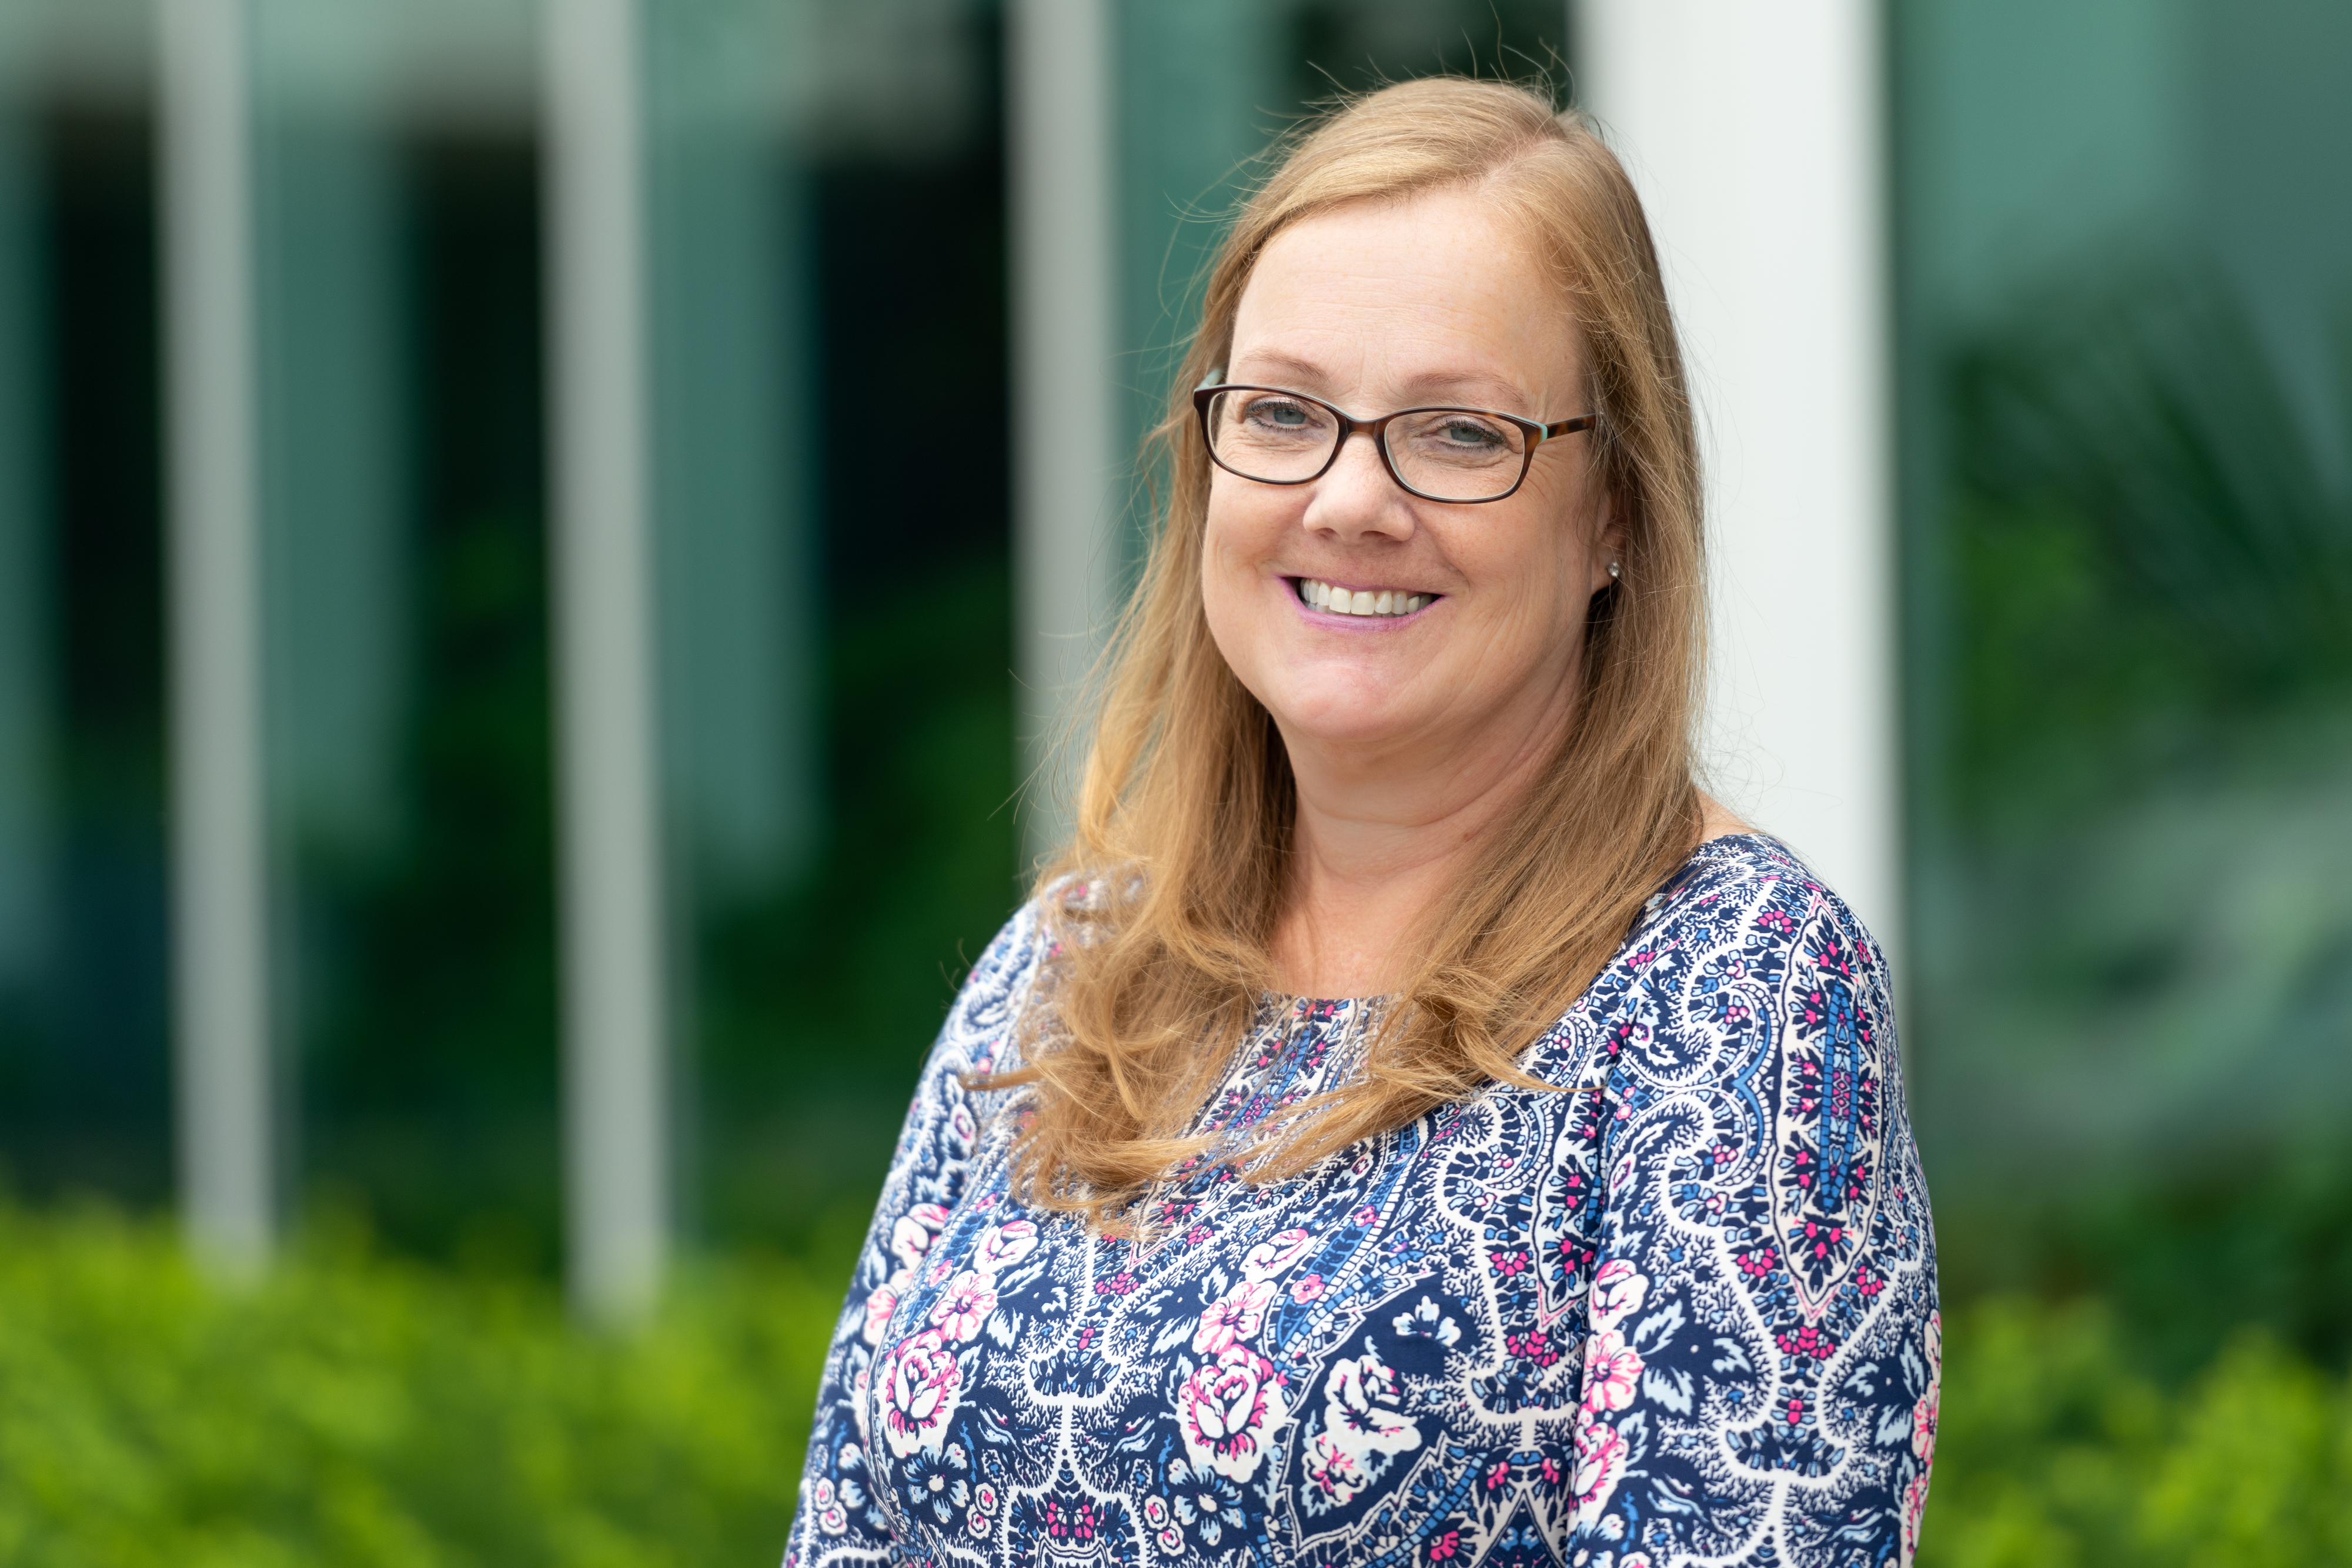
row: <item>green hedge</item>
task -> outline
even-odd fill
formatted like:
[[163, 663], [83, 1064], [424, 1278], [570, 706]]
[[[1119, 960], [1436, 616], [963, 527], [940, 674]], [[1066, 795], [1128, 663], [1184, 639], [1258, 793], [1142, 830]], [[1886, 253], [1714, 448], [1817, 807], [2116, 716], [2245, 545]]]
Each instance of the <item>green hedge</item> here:
[[[243, 1293], [210, 1289], [185, 1267], [168, 1228], [91, 1212], [44, 1218], [0, 1208], [0, 1564], [115, 1568], [296, 1565], [772, 1564], [779, 1555], [840, 1270], [741, 1260], [692, 1272], [656, 1324], [614, 1338], [574, 1332], [545, 1284], [453, 1274], [371, 1255], [352, 1239], [314, 1235], [267, 1284]], [[2010, 1298], [1956, 1312], [1948, 1323], [1940, 1444], [1921, 1568], [2063, 1568], [2074, 1563], [2238, 1568], [2352, 1563], [2352, 1387], [2258, 1334], [2242, 1336], [2186, 1385], [2165, 1388], [2136, 1371], [2112, 1318], [2095, 1304], [2052, 1306]]]
[[59, 1568], [471, 1564], [525, 1565], [771, 1564], [780, 1559], [821, 1357], [841, 1288], [782, 1263], [736, 1262], [688, 1278], [657, 1323], [640, 1334], [609, 1338], [568, 1328], [551, 1289], [535, 1282], [467, 1278], [371, 1256], [352, 1242], [314, 1238], [263, 1286], [241, 1293], [211, 1290], [186, 1267], [168, 1228], [90, 1212], [52, 1219], [0, 1211], [0, 1563]]
[[1920, 1568], [2067, 1568], [2078, 1564], [2238, 1568], [2352, 1563], [2352, 1384], [2324, 1373], [2261, 1330], [2243, 1331], [2201, 1372], [2179, 1389], [2163, 1388], [2135, 1368], [2112, 1314], [2094, 1301], [2049, 1306], [2013, 1297], [1979, 1302], [1949, 1321], [1936, 1469], [1923, 1531]]

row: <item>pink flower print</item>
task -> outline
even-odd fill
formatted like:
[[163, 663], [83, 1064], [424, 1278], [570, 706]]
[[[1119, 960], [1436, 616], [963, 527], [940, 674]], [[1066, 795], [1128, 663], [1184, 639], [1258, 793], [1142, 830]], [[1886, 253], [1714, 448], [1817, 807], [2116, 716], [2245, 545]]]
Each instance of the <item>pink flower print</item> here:
[[973, 1268], [983, 1273], [993, 1273], [1013, 1266], [1034, 1252], [1038, 1245], [1035, 1223], [1028, 1220], [1015, 1220], [1001, 1225], [991, 1225], [983, 1231], [973, 1255]]
[[1194, 1463], [1237, 1482], [1246, 1482], [1263, 1461], [1269, 1438], [1286, 1417], [1282, 1384], [1271, 1364], [1244, 1345], [1234, 1344], [1188, 1376], [1178, 1396], [1178, 1412], [1184, 1438]]
[[1431, 1563], [1443, 1563], [1451, 1561], [1460, 1552], [1459, 1530], [1453, 1530], [1433, 1538], [1430, 1542], [1428, 1555]]
[[1629, 1449], [1625, 1439], [1613, 1427], [1597, 1421], [1580, 1428], [1576, 1438], [1577, 1460], [1575, 1485], [1579, 1511], [1589, 1515], [1598, 1513], [1619, 1485]]
[[952, 1263], [945, 1259], [940, 1259], [930, 1265], [927, 1276], [929, 1284], [935, 1286], [944, 1283], [950, 1279], [955, 1270]]
[[1613, 1329], [1643, 1304], [1648, 1282], [1629, 1260], [1612, 1259], [1602, 1264], [1596, 1275], [1591, 1295], [1590, 1320], [1596, 1330]]
[[997, 1300], [989, 1278], [971, 1270], [957, 1276], [932, 1312], [929, 1322], [951, 1343], [961, 1343], [974, 1339]]
[[1772, 1272], [1778, 1266], [1779, 1260], [1777, 1250], [1769, 1247], [1763, 1247], [1753, 1252], [1740, 1255], [1738, 1264], [1742, 1272], [1753, 1278], [1761, 1278]]
[[961, 1365], [936, 1329], [902, 1342], [888, 1354], [881, 1369], [883, 1425], [886, 1440], [893, 1454], [903, 1459], [921, 1450], [937, 1454], [949, 1420], [958, 1405], [962, 1379]]
[[1294, 1228], [1279, 1233], [1269, 1240], [1254, 1248], [1245, 1255], [1243, 1265], [1244, 1276], [1252, 1281], [1267, 1279], [1286, 1269], [1306, 1252], [1312, 1241], [1309, 1234], [1304, 1228]]
[[894, 1223], [891, 1242], [892, 1252], [905, 1270], [913, 1270], [919, 1267], [937, 1236], [945, 1225], [949, 1212], [944, 1206], [931, 1204], [916, 1206]]
[[1325, 1293], [1326, 1282], [1321, 1275], [1310, 1272], [1294, 1282], [1290, 1293], [1293, 1300], [1302, 1304], [1311, 1302], [1318, 1299]]
[[828, 1535], [839, 1535], [845, 1532], [848, 1524], [847, 1515], [837, 1499], [833, 1483], [829, 1479], [819, 1479], [810, 1490], [810, 1502], [820, 1531]]
[[1562, 1478], [1562, 1473], [1559, 1464], [1554, 1457], [1547, 1455], [1540, 1461], [1540, 1475], [1547, 1485], [1557, 1486]]
[[1530, 1260], [1527, 1251], [1521, 1249], [1502, 1253], [1492, 1260], [1492, 1268], [1498, 1278], [1508, 1280], [1527, 1270], [1530, 1265]]
[[1587, 1348], [1583, 1407], [1589, 1414], [1624, 1409], [1631, 1406], [1644, 1364], [1639, 1354], [1614, 1328], [1595, 1332]]
[[1333, 1504], [1343, 1504], [1353, 1500], [1370, 1481], [1360, 1457], [1340, 1445], [1329, 1431], [1316, 1433], [1307, 1445], [1307, 1479]]
[[1814, 1325], [1807, 1325], [1791, 1333], [1782, 1333], [1776, 1337], [1784, 1354], [1801, 1359], [1827, 1360], [1837, 1349], [1835, 1342]]
[[1506, 1336], [1506, 1349], [1509, 1354], [1531, 1362], [1538, 1367], [1548, 1367], [1559, 1360], [1559, 1352], [1549, 1334], [1541, 1331], [1530, 1331], [1522, 1334]]
[[1929, 1483], [1929, 1476], [1924, 1471], [1908, 1484], [1904, 1494], [1900, 1553], [1901, 1568], [1909, 1568], [1916, 1552]]
[[1194, 1353], [1206, 1356], [1219, 1355], [1240, 1340], [1255, 1335], [1260, 1329], [1266, 1310], [1276, 1297], [1276, 1286], [1269, 1281], [1246, 1281], [1235, 1286], [1202, 1313], [1192, 1343]]
[[1507, 1484], [1510, 1479], [1510, 1466], [1507, 1460], [1498, 1461], [1489, 1469], [1485, 1478], [1486, 1488], [1490, 1491], [1498, 1490]]
[[1190, 1247], [1199, 1247], [1213, 1238], [1213, 1232], [1210, 1227], [1203, 1225], [1194, 1225], [1185, 1233], [1184, 1239], [1185, 1244]]
[[866, 1306], [862, 1337], [867, 1345], [880, 1345], [899, 1299], [899, 1291], [894, 1285], [887, 1283], [877, 1287], [869, 1295]]
[[1352, 1218], [1357, 1225], [1367, 1227], [1373, 1225], [1378, 1219], [1377, 1210], [1370, 1205], [1364, 1205], [1355, 1210]]
[[1924, 1501], [1924, 1474], [1932, 1462], [1939, 1416], [1941, 1354], [1940, 1312], [1931, 1314], [1927, 1328], [1928, 1375], [1927, 1385], [1914, 1407], [1912, 1446], [1923, 1467], [1922, 1497]]

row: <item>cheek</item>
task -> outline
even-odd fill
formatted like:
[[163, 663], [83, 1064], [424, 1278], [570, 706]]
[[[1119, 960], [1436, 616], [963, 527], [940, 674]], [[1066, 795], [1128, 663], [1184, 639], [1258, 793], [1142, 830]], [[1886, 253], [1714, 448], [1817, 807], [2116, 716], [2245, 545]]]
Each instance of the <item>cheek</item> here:
[[1262, 610], [1254, 592], [1258, 578], [1256, 567], [1264, 549], [1255, 539], [1255, 530], [1213, 501], [1203, 538], [1201, 591], [1204, 614], [1212, 637], [1238, 677], [1252, 689], [1253, 648], [1262, 632], [1255, 621]]

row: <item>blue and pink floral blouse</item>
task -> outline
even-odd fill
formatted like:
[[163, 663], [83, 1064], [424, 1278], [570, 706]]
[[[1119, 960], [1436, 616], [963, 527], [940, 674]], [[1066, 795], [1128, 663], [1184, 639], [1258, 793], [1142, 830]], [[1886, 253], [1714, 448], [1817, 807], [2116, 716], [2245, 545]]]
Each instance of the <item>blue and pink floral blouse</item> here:
[[[1575, 1564], [1581, 1568], [1907, 1563], [1915, 1548], [1937, 1428], [1939, 1331], [1929, 1211], [1906, 1111], [1884, 957], [1849, 910], [1774, 841], [1743, 835], [1708, 841], [1654, 898], [1611, 965], [1523, 1059], [1559, 1092], [1493, 1086], [1283, 1182], [1251, 1184], [1220, 1165], [1159, 1188], [1140, 1248], [1009, 1199], [1007, 1094], [967, 1092], [957, 1074], [1010, 1066], [1016, 1024], [1047, 955], [1035, 905], [1017, 914], [971, 973], [924, 1071], [827, 1363], [786, 1563], [1059, 1564]], [[1203, 1118], [1235, 1133], [1352, 1071], [1380, 1003], [1269, 998]]]

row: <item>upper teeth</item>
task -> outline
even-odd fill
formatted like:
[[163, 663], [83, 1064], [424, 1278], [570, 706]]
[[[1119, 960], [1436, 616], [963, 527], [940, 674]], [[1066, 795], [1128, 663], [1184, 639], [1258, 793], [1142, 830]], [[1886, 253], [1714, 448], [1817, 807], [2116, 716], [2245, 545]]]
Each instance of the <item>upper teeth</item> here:
[[1365, 616], [1399, 616], [1412, 614], [1431, 601], [1435, 595], [1412, 594], [1390, 591], [1348, 591], [1317, 580], [1300, 579], [1299, 594], [1307, 604], [1335, 613]]

